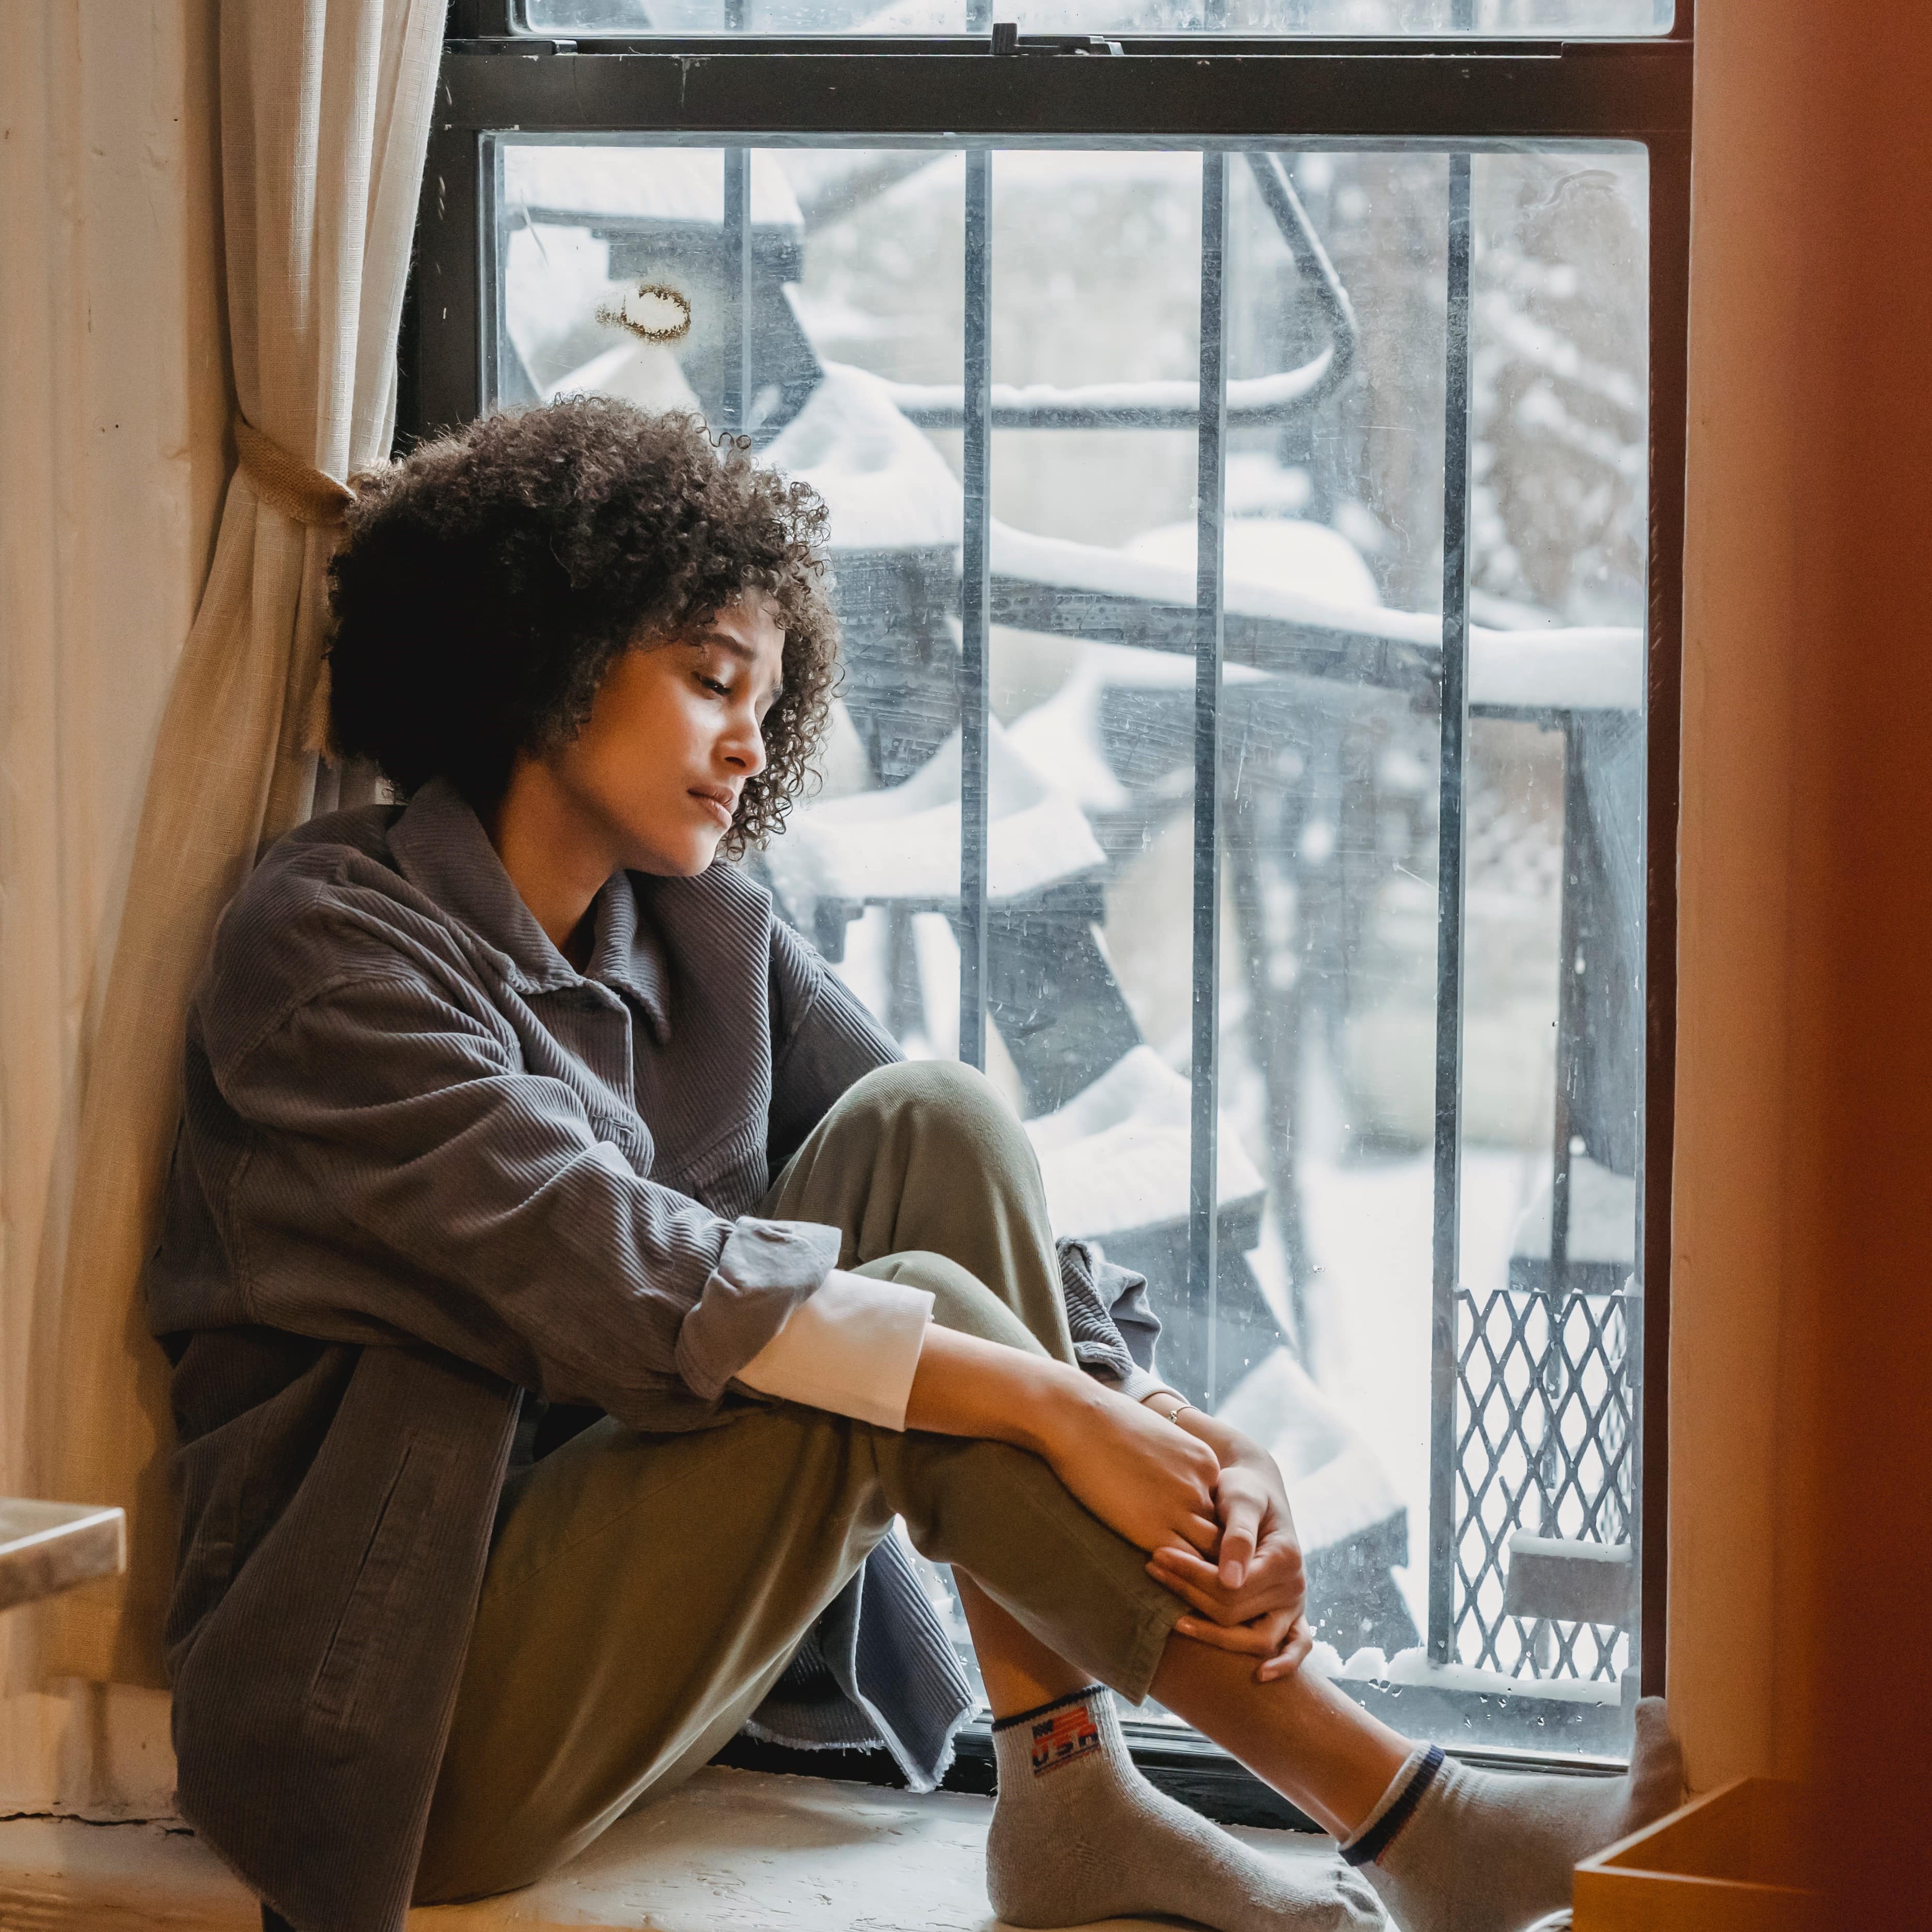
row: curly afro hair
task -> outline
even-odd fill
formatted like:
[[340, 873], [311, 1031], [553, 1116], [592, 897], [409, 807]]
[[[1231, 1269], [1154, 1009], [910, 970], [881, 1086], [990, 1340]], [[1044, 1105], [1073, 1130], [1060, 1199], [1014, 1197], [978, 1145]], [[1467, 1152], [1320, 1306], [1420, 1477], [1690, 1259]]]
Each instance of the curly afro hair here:
[[734, 858], [779, 831], [824, 732], [836, 678], [838, 632], [824, 580], [824, 505], [809, 488], [757, 466], [742, 440], [715, 441], [695, 417], [650, 414], [618, 400], [577, 396], [548, 406], [488, 416], [357, 479], [344, 544], [332, 564], [331, 720], [337, 749], [370, 759], [405, 797], [434, 777], [446, 777], [480, 813], [494, 808], [519, 754], [542, 754], [581, 729], [608, 670], [627, 649], [670, 640], [748, 590], [770, 596], [784, 634], [782, 692], [764, 721], [767, 765], [746, 784], [725, 850]]

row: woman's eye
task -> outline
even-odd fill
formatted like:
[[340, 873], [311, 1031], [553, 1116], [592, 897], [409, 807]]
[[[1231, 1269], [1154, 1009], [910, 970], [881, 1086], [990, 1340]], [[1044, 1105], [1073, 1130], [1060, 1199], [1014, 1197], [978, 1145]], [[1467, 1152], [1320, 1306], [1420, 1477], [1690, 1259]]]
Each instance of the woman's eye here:
[[728, 698], [730, 695], [729, 687], [718, 681], [700, 674], [698, 680], [704, 687], [721, 697]]

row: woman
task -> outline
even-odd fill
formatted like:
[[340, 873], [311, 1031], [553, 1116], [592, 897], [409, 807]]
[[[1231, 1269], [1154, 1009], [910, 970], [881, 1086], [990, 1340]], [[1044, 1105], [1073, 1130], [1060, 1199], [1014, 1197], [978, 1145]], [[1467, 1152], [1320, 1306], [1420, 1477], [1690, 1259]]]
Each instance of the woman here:
[[[1628, 1781], [1504, 1780], [1446, 1765], [1297, 1667], [1306, 1648], [1299, 1552], [1279, 1474], [1267, 1455], [1136, 1368], [1120, 1331], [1122, 1280], [1076, 1246], [1057, 1253], [1026, 1137], [983, 1080], [956, 1066], [910, 1066], [730, 858], [778, 829], [824, 724], [836, 656], [814, 500], [686, 421], [583, 399], [479, 422], [364, 482], [333, 575], [332, 718], [339, 749], [374, 761], [406, 802], [315, 820], [269, 852], [225, 916], [190, 1020], [185, 1120], [148, 1297], [173, 1358], [184, 1542], [169, 1634], [183, 1810], [300, 1932], [398, 1927], [409, 1901], [457, 1899], [527, 1883], [742, 1727], [894, 1748], [916, 1782], [936, 1776], [965, 1700], [888, 1528], [954, 1570], [994, 1716], [1000, 1788], [988, 1844], [989, 1894], [1010, 1922], [1044, 1927], [1154, 1910], [1239, 1932], [1372, 1920], [1375, 1888], [1411, 1930], [1522, 1925], [1567, 1898], [1570, 1864], [1675, 1801], [1676, 1760], [1651, 1708]], [[1347, 1863], [1288, 1876], [1150, 1790], [1127, 1760], [1104, 1686], [1162, 1702], [1227, 1748], [1335, 1834]]]

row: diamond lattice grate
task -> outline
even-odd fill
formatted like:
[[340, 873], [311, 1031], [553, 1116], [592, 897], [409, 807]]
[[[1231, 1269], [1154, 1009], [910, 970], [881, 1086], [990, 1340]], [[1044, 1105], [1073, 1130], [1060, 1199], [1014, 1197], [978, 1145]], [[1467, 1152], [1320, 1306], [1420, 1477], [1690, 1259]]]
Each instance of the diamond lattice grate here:
[[1622, 1628], [1526, 1619], [1504, 1615], [1509, 1538], [1518, 1531], [1577, 1540], [1616, 1543], [1630, 1540], [1633, 1461], [1627, 1312], [1623, 1294], [1552, 1294], [1508, 1288], [1480, 1298], [1466, 1288], [1458, 1292], [1456, 1443], [1454, 1553], [1456, 1582], [1454, 1654], [1459, 1662], [1516, 1676], [1615, 1680], [1631, 1660], [1628, 1635]]

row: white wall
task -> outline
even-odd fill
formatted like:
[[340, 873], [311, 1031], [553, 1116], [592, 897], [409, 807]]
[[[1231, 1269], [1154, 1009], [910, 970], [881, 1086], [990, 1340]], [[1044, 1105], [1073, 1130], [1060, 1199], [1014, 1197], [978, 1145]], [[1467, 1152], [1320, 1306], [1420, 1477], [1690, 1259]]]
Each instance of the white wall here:
[[[214, 185], [213, 0], [34, 0], [0, 7], [0, 1493], [44, 1492], [25, 1462], [28, 1409], [58, 1385], [40, 1358], [59, 1270], [80, 1077], [107, 964], [153, 733], [206, 567], [226, 467], [226, 399]], [[16, 1612], [0, 1628], [15, 1695], [0, 1705], [0, 1810], [43, 1809], [56, 1798], [86, 1809], [149, 1808], [171, 1787], [163, 1698], [151, 1694], [17, 1695], [31, 1676], [32, 1614]]]

